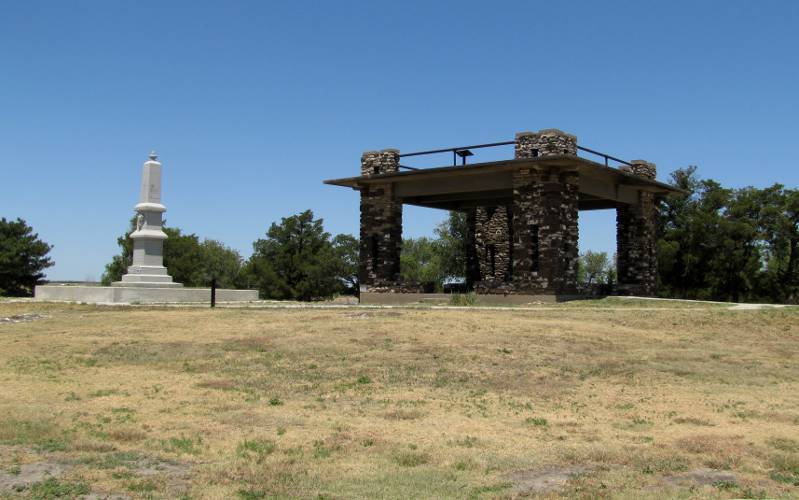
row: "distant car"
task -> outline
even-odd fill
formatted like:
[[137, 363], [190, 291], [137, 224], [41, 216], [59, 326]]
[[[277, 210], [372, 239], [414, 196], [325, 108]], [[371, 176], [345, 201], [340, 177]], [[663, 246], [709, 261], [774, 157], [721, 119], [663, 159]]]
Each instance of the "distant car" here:
[[456, 278], [452, 277], [444, 280], [443, 285], [443, 293], [464, 293], [468, 292], [468, 285], [465, 278]]

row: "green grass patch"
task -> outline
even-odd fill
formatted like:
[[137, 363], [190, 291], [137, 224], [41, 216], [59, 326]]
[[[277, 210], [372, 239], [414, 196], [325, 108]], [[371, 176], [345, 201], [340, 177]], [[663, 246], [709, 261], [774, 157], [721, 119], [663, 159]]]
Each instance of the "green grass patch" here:
[[54, 477], [34, 484], [29, 488], [27, 497], [32, 500], [46, 500], [60, 498], [75, 498], [81, 495], [85, 495], [90, 493], [90, 488], [88, 484], [84, 482], [74, 482], [60, 481]]
[[143, 457], [139, 453], [128, 451], [123, 452], [117, 452], [99, 455], [82, 459], [80, 462], [98, 469], [114, 469], [122, 467], [127, 468], [133, 468], [137, 463], [142, 461]]
[[7, 363], [8, 367], [12, 369], [19, 375], [24, 375], [43, 376], [47, 378], [55, 378], [58, 373], [62, 370], [61, 364], [57, 361], [45, 358], [31, 357], [16, 357], [11, 359]]
[[201, 440], [198, 436], [196, 440], [189, 437], [180, 436], [182, 437], [173, 437], [162, 441], [161, 444], [163, 450], [171, 453], [196, 455], [200, 452], [199, 445], [201, 444]]
[[144, 479], [146, 480], [135, 481], [129, 482], [126, 486], [127, 490], [136, 493], [144, 494], [153, 492], [157, 490], [157, 485], [153, 480]]
[[125, 407], [118, 408], [113, 408], [111, 411], [113, 416], [116, 423], [124, 423], [131, 422], [135, 420], [135, 415], [136, 411], [132, 409]]
[[464, 307], [477, 305], [478, 301], [477, 295], [474, 293], [454, 293], [450, 295], [449, 304], [453, 306], [459, 306]]
[[776, 449], [780, 451], [792, 453], [799, 453], [799, 441], [794, 439], [786, 438], [773, 438], [768, 441], [769, 445]]
[[259, 500], [267, 498], [267, 494], [265, 491], [251, 490], [238, 490], [237, 497], [242, 500]]
[[430, 459], [428, 454], [411, 450], [403, 450], [394, 454], [393, 459], [399, 465], [403, 467], [415, 467], [429, 463]]
[[96, 398], [114, 396], [129, 396], [129, 393], [116, 389], [102, 389], [91, 392], [87, 395], [92, 398]]
[[0, 444], [29, 446], [38, 451], [54, 452], [67, 450], [72, 442], [72, 432], [62, 432], [53, 422], [44, 420], [22, 420], [11, 418], [0, 419]]
[[770, 476], [773, 480], [783, 483], [795, 486], [799, 486], [799, 454], [780, 454], [772, 457], [771, 462], [774, 469], [771, 471]]
[[508, 482], [504, 482], [491, 485], [482, 486], [474, 488], [469, 491], [467, 498], [471, 500], [474, 499], [478, 499], [486, 495], [490, 495], [498, 493], [506, 489], [508, 489], [513, 485]]
[[256, 439], [252, 440], [243, 440], [237, 447], [236, 454], [241, 458], [249, 460], [256, 460], [260, 462], [264, 457], [273, 453], [276, 448], [276, 444], [274, 441], [263, 439]]
[[544, 427], [548, 425], [548, 422], [546, 418], [540, 417], [530, 417], [525, 419], [525, 424], [540, 427]]
[[456, 439], [451, 442], [452, 445], [467, 448], [471, 448], [475, 447], [478, 443], [478, 438], [473, 436], [468, 436], [468, 435], [464, 437]]

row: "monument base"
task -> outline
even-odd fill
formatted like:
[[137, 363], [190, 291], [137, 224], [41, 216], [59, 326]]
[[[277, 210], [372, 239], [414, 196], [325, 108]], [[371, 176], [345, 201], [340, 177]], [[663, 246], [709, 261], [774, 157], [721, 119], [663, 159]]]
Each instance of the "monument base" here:
[[113, 282], [111, 286], [118, 287], [133, 287], [156, 288], [176, 288], [183, 287], [182, 283], [173, 282], [173, 278], [167, 273], [167, 268], [163, 266], [157, 266], [131, 265], [128, 269], [127, 273], [121, 277], [121, 281]]
[[122, 287], [145, 288], [182, 288], [184, 284], [173, 282], [148, 282], [142, 281], [138, 282], [134, 281], [118, 281], [110, 283], [112, 287]]
[[[60, 301], [111, 304], [147, 304], [170, 303], [210, 303], [211, 295], [211, 288], [183, 288], [181, 284], [173, 284], [164, 288], [163, 283], [159, 283], [152, 287], [145, 287], [146, 283], [142, 283], [131, 286], [127, 283], [122, 286], [89, 286], [47, 285], [35, 286], [35, 300], [48, 301]], [[246, 302], [258, 300], [258, 290], [253, 290], [216, 289], [216, 302]]]

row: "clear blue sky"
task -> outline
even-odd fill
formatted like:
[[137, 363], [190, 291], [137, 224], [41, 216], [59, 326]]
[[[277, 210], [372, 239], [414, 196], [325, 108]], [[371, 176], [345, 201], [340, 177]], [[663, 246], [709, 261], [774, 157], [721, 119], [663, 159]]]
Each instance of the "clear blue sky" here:
[[[408, 151], [514, 139], [514, 132], [557, 127], [577, 135], [581, 144], [626, 159], [643, 158], [657, 163], [661, 180], [676, 168], [695, 164], [703, 177], [712, 177], [729, 186], [799, 185], [797, 140], [799, 136], [799, 1], [537, 2], [301, 2], [178, 1], [126, 2], [3, 2], [0, 41], [0, 216], [25, 219], [54, 249], [50, 279], [97, 279], [117, 248], [116, 237], [125, 230], [137, 197], [141, 164], [150, 150], [156, 148], [165, 166], [164, 194], [168, 223], [203, 237], [220, 239], [249, 257], [252, 241], [263, 235], [271, 222], [310, 207], [331, 233], [358, 232], [358, 196], [354, 191], [322, 185], [322, 179], [358, 175], [361, 151], [392, 146]], [[614, 213], [581, 213], [581, 249], [615, 250]], [[443, 212], [405, 208], [405, 236], [429, 235]]]

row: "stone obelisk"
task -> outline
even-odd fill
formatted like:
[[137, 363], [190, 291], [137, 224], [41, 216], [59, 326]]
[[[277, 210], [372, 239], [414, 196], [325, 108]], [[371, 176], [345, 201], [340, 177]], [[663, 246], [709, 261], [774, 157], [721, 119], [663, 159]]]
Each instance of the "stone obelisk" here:
[[166, 211], [166, 207], [161, 203], [161, 182], [162, 164], [158, 161], [155, 152], [151, 152], [143, 167], [140, 197], [139, 202], [134, 208], [136, 212], [136, 230], [129, 236], [133, 241], [133, 258], [126, 275], [122, 276], [121, 281], [112, 283], [112, 286], [123, 287], [149, 287], [153, 288], [176, 287], [182, 287], [182, 284], [173, 282], [172, 277], [167, 274], [167, 269], [163, 265], [163, 248], [167, 235], [162, 229], [162, 214]]

